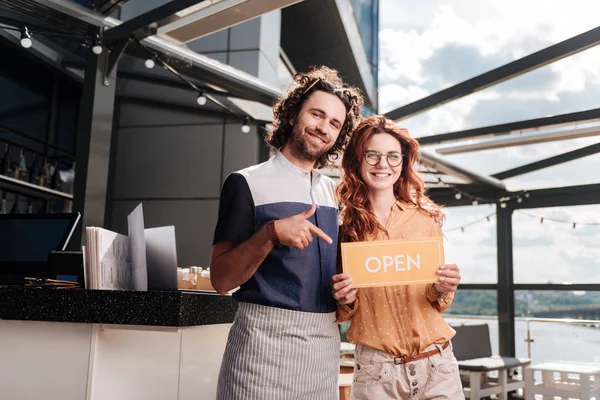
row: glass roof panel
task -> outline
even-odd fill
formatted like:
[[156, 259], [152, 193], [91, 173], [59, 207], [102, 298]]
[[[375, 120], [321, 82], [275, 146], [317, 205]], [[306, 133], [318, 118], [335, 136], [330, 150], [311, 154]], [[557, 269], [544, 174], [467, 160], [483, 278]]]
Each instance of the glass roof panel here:
[[[600, 249], [597, 245], [600, 241], [600, 209], [597, 205], [587, 206], [543, 208], [529, 210], [515, 211], [513, 218], [514, 274], [515, 283], [600, 283]], [[576, 223], [575, 230], [572, 223]]]
[[446, 263], [456, 263], [460, 269], [463, 283], [497, 283], [497, 259], [495, 205], [479, 205], [474, 206], [445, 208], [446, 220], [443, 230], [445, 237], [444, 246]]
[[[479, 2], [475, 5], [470, 0], [458, 0], [451, 2], [433, 1], [416, 3], [407, 1], [381, 0], [379, 77], [380, 81], [380, 109], [384, 112], [416, 100], [594, 28], [598, 26], [599, 2], [592, 0], [575, 0], [571, 2], [559, 2], [549, 7], [544, 0], [489, 2]], [[541, 72], [531, 72], [527, 77], [504, 84], [503, 90], [516, 89], [520, 92], [534, 93], [557, 87], [573, 89], [584, 87], [586, 78], [595, 74], [594, 60], [598, 56], [586, 51]], [[529, 111], [535, 111], [535, 106], [531, 105], [523, 110], [516, 101], [513, 112], [525, 114]], [[518, 115], [507, 115], [511, 120]]]

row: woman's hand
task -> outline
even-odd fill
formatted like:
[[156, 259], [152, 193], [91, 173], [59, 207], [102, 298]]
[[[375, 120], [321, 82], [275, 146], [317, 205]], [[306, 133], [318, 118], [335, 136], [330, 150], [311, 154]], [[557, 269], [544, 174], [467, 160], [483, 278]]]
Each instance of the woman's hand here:
[[349, 274], [337, 274], [332, 277], [331, 284], [332, 292], [333, 296], [339, 304], [344, 305], [350, 305], [356, 301], [356, 296], [358, 289], [351, 287], [352, 280]]
[[443, 264], [437, 272], [440, 277], [438, 282], [434, 283], [434, 287], [438, 292], [443, 293], [455, 292], [460, 282], [461, 278], [459, 269], [456, 264]]

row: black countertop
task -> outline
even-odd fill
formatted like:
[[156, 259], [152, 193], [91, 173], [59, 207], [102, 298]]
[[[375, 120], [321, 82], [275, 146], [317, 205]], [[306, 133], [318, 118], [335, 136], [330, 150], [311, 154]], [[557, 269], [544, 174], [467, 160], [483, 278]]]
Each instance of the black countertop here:
[[11, 286], [0, 287], [0, 319], [60, 322], [93, 323], [184, 327], [225, 323], [232, 323], [238, 304], [231, 296], [187, 291], [128, 291], [38, 288]]

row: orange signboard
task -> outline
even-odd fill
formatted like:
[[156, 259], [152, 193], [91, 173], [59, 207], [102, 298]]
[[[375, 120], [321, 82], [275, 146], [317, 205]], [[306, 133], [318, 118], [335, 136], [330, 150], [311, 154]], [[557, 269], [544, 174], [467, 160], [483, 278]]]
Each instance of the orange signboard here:
[[352, 287], [368, 287], [394, 285], [402, 285], [416, 283], [429, 283], [439, 281], [437, 271], [444, 262], [443, 237], [434, 237], [432, 238], [345, 243], [341, 243], [342, 262], [343, 272], [349, 274], [352, 279]]

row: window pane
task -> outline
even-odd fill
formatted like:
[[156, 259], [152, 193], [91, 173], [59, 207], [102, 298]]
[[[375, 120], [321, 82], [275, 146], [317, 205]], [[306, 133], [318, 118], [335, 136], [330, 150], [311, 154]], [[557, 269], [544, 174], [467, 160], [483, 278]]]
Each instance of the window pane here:
[[461, 283], [497, 283], [497, 260], [496, 235], [495, 206], [485, 205], [478, 206], [456, 207], [445, 208], [446, 216], [446, 223], [444, 227], [445, 240], [444, 245], [446, 262], [456, 263], [460, 268], [462, 279]]
[[464, 316], [497, 316], [497, 296], [496, 291], [486, 290], [465, 290], [459, 289], [456, 293], [452, 304], [446, 312], [448, 314], [454, 314]]
[[[533, 363], [547, 362], [560, 360], [586, 362], [600, 362], [600, 296], [600, 292], [578, 292], [516, 291], [515, 296], [516, 319], [515, 324], [516, 356], [521, 357], [531, 357]], [[488, 324], [490, 331], [490, 338], [493, 354], [498, 354], [499, 343], [498, 326], [495, 309], [493, 316], [480, 315], [495, 307], [496, 293], [492, 291], [483, 291], [459, 290], [451, 307], [445, 314], [445, 319], [451, 326], [481, 324]], [[581, 322], [562, 320], [553, 318], [567, 318], [580, 319], [584, 317], [595, 317]], [[526, 340], [528, 337], [534, 341], [528, 344]], [[532, 316], [545, 318], [528, 318]]]
[[592, 223], [600, 223], [600, 209], [597, 205], [585, 206], [545, 208], [529, 210], [517, 210], [513, 215], [513, 235], [514, 279], [515, 283], [600, 283], [600, 225], [584, 225]]
[[[542, 291], [516, 291], [515, 296], [516, 315], [539, 317], [530, 319], [521, 317], [516, 319], [516, 344], [517, 356], [527, 357], [530, 355], [534, 363], [548, 362], [560, 360], [586, 362], [600, 362], [600, 292], [585, 292], [563, 291], [558, 292]], [[592, 321], [577, 322], [572, 320], [543, 320], [539, 318], [565, 318], [580, 319], [585, 318]], [[527, 343], [528, 332], [533, 342]]]

